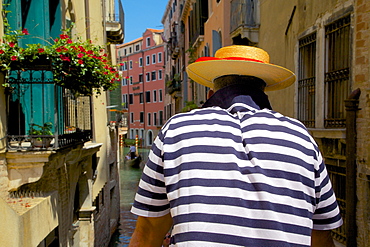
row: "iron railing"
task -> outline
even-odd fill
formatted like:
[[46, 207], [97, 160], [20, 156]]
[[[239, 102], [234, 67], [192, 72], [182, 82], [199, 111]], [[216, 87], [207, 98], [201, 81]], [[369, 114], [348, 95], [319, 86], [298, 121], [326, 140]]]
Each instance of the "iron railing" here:
[[257, 22], [257, 7], [256, 7], [258, 0], [232, 0], [231, 3], [231, 7], [230, 14], [231, 12], [230, 30], [231, 34], [233, 32], [240, 27], [244, 27], [255, 28], [259, 26]]
[[316, 72], [316, 32], [299, 40], [299, 60], [298, 83], [298, 119], [308, 127], [311, 128], [315, 127], [315, 102], [316, 80], [315, 74]]
[[[10, 150], [52, 150], [62, 148], [73, 144], [82, 143], [90, 140], [92, 136], [91, 101], [91, 96], [75, 95], [68, 89], [55, 85], [52, 80], [52, 75], [50, 71], [44, 70], [26, 70], [24, 71], [12, 71], [8, 82], [11, 86], [7, 91], [7, 118], [8, 122], [7, 135], [7, 148]], [[34, 125], [42, 126], [46, 123], [51, 125], [50, 133], [41, 133], [41, 135], [36, 135], [31, 130]]]
[[351, 34], [350, 25], [351, 17], [348, 15], [330, 24], [325, 27], [326, 57], [325, 80], [326, 112], [324, 121], [326, 128], [341, 128], [345, 127], [345, 121], [346, 115], [344, 101], [350, 93], [350, 63], [351, 59], [350, 52], [350, 41], [351, 43], [350, 34]]

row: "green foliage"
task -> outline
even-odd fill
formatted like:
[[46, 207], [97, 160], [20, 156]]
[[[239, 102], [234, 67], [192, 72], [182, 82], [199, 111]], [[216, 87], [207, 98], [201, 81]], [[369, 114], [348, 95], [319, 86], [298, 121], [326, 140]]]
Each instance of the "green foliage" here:
[[[34, 124], [35, 123], [30, 124], [29, 136], [30, 135], [53, 135], [52, 128], [52, 123], [48, 122], [47, 123], [43, 123], [45, 124], [41, 126], [42, 125]], [[39, 140], [41, 140], [41, 138], [36, 138]]]
[[[29, 34], [27, 29], [14, 31], [5, 25], [6, 32], [0, 44], [0, 68], [5, 74], [8, 80], [10, 70], [21, 70], [32, 69], [33, 65], [42, 62], [49, 66], [53, 74], [53, 80], [55, 84], [68, 88], [77, 93], [87, 95], [91, 95], [95, 92], [100, 94], [102, 88], [104, 91], [116, 89], [119, 84], [117, 82], [121, 80], [118, 70], [108, 61], [108, 56], [103, 48], [93, 44], [91, 40], [82, 40], [80, 37], [73, 40], [65, 33], [70, 33], [70, 29], [64, 30], [60, 37], [50, 42], [50, 45], [32, 44], [28, 44], [24, 47], [20, 46], [21, 41], [25, 39]], [[2, 86], [11, 86], [6, 83]]]
[[197, 104], [194, 103], [194, 101], [185, 101], [185, 107], [180, 111], [182, 112], [186, 112], [190, 111], [194, 109], [198, 109], [199, 108]]

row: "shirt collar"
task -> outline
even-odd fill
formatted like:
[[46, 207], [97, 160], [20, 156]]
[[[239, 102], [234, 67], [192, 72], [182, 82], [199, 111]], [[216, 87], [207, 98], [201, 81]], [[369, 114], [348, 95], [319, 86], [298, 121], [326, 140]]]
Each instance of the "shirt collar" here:
[[262, 90], [253, 89], [249, 88], [242, 84], [234, 84], [236, 85], [231, 85], [223, 88], [217, 91], [206, 101], [202, 107], [203, 108], [216, 106], [220, 107], [224, 109], [228, 109], [236, 103], [241, 103], [246, 104], [251, 107], [258, 110], [265, 108], [272, 109], [267, 96]]

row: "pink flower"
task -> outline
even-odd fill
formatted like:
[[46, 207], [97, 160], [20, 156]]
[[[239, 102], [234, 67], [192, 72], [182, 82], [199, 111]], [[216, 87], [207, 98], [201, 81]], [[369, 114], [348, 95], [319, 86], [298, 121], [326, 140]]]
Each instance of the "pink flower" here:
[[77, 56], [79, 58], [81, 58], [85, 55], [83, 53], [79, 53]]
[[15, 43], [13, 42], [9, 42], [9, 46], [13, 48], [15, 45]]
[[12, 56], [11, 59], [12, 61], [16, 61], [18, 57], [16, 56]]
[[29, 35], [29, 33], [27, 29], [25, 27], [22, 31], [23, 34], [25, 35]]

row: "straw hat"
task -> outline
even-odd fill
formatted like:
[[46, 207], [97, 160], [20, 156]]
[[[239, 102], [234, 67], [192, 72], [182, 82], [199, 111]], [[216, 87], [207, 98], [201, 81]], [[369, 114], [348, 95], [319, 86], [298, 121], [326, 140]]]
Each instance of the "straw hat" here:
[[267, 52], [259, 48], [249, 46], [233, 45], [221, 48], [217, 50], [214, 57], [202, 57], [198, 59], [193, 63], [187, 66], [187, 72], [190, 78], [198, 83], [208, 87], [213, 88], [213, 80], [218, 77], [225, 75], [245, 75], [254, 76], [262, 79], [267, 83], [265, 91], [270, 91], [279, 90], [287, 87], [294, 83], [296, 79], [295, 74], [286, 68], [275, 65], [269, 63], [269, 56]]

